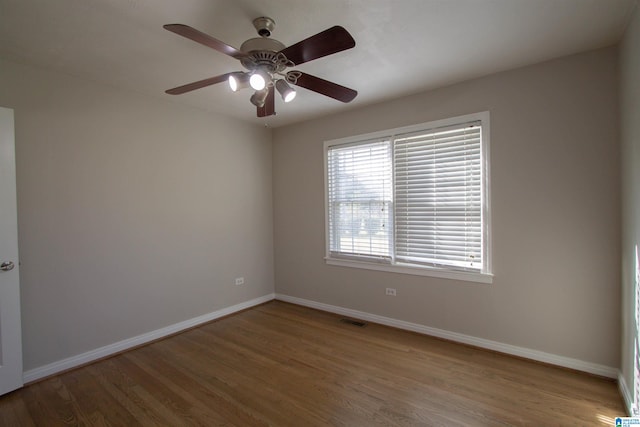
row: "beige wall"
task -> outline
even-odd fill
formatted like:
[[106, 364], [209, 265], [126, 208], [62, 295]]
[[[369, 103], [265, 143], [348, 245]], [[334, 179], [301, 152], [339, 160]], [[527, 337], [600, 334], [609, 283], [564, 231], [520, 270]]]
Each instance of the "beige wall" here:
[[633, 393], [634, 375], [634, 360], [635, 350], [634, 337], [636, 333], [635, 320], [635, 296], [637, 284], [636, 248], [640, 251], [640, 85], [640, 13], [637, 8], [631, 22], [625, 33], [620, 49], [620, 79], [622, 163], [622, 215], [623, 219], [622, 244], [622, 355], [621, 369], [623, 378], [630, 392]]
[[[25, 371], [273, 292], [273, 253], [271, 167], [271, 131], [160, 100], [152, 98], [13, 63], [0, 62], [0, 105], [15, 109], [19, 231]], [[233, 282], [236, 276], [245, 276], [245, 286], [235, 286]]]
[[[609, 48], [503, 73], [273, 131], [272, 154], [271, 131], [163, 101], [31, 67], [0, 61], [0, 105], [15, 108], [25, 370], [31, 369], [273, 292], [275, 247], [275, 290], [281, 293], [614, 367], [619, 366], [620, 251], [618, 115], [616, 49]], [[323, 141], [486, 110], [491, 111], [491, 158], [494, 284], [488, 285], [328, 266], [324, 264]], [[637, 53], [630, 53], [623, 72], [638, 68]], [[638, 213], [636, 188], [624, 192]], [[398, 297], [384, 297], [384, 287], [397, 287]], [[232, 285], [236, 276], [245, 276], [245, 286]], [[637, 15], [632, 40], [638, 45]], [[632, 223], [637, 242], [638, 223]]]
[[[276, 292], [287, 295], [366, 312], [617, 368], [619, 364], [620, 252], [620, 223], [617, 66], [617, 49], [607, 48], [503, 73], [297, 125], [274, 130], [274, 210]], [[487, 110], [491, 112], [491, 177], [494, 283], [490, 285], [329, 266], [324, 263], [323, 141]], [[384, 296], [384, 287], [397, 287], [397, 298]]]

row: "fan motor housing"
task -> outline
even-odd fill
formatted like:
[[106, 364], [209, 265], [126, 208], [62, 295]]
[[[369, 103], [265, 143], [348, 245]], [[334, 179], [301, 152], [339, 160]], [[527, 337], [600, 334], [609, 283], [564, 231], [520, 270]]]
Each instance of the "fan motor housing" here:
[[266, 38], [253, 38], [246, 41], [241, 45], [240, 50], [248, 55], [246, 56], [248, 57], [240, 58], [242, 65], [247, 69], [252, 70], [259, 67], [268, 69], [269, 71], [274, 72], [278, 68], [277, 63], [277, 54], [286, 47], [284, 44], [274, 39]]
[[282, 43], [274, 39], [268, 38], [253, 38], [246, 41], [241, 45], [240, 50], [245, 53], [250, 54], [255, 51], [265, 51], [277, 53], [287, 47]]

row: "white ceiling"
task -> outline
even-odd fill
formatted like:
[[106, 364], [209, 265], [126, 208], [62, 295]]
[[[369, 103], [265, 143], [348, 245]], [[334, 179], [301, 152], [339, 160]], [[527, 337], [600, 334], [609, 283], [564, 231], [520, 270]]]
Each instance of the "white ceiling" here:
[[[252, 122], [276, 127], [405, 95], [500, 71], [613, 44], [620, 38], [638, 0], [0, 0], [0, 57], [42, 67]], [[242, 68], [236, 60], [163, 29], [162, 24], [182, 22], [238, 48], [244, 40], [257, 36], [251, 20], [260, 16], [269, 16], [277, 22], [272, 37], [288, 46], [337, 24], [345, 27], [356, 40], [356, 48], [300, 65], [297, 69], [357, 90], [360, 95], [348, 105], [300, 88], [296, 99], [288, 105], [276, 99], [277, 116], [259, 119], [249, 101], [250, 91], [232, 93], [225, 83], [175, 96], [164, 94], [166, 89]]]

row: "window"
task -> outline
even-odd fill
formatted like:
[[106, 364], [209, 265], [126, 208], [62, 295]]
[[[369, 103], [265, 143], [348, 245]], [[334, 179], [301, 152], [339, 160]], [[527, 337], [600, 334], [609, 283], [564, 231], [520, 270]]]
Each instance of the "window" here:
[[392, 244], [391, 224], [393, 224], [392, 211], [392, 160], [390, 142], [382, 140], [353, 145], [337, 146], [328, 152], [328, 189], [330, 204], [329, 222], [330, 220], [329, 237], [333, 254], [345, 257], [352, 256], [371, 259], [390, 259]]
[[466, 116], [325, 143], [326, 160], [327, 220], [327, 262], [331, 264], [484, 282], [491, 282], [488, 201], [488, 112]]

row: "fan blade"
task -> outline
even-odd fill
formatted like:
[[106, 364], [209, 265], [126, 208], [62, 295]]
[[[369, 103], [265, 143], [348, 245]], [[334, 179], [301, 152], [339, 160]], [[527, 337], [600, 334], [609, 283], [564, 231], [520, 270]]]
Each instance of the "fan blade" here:
[[263, 107], [257, 107], [257, 117], [265, 117], [275, 115], [275, 99], [274, 90], [273, 86], [269, 87], [269, 91]]
[[280, 52], [296, 65], [297, 65], [355, 47], [355, 42], [352, 36], [342, 26], [335, 26], [308, 38], [286, 48]]
[[215, 84], [225, 81], [228, 81], [229, 76], [234, 73], [225, 73], [227, 74], [220, 75], [191, 83], [170, 89], [165, 91], [167, 94], [176, 95], [181, 94], [201, 88]]
[[216, 50], [220, 52], [238, 59], [246, 56], [243, 52], [225, 43], [186, 25], [180, 24], [168, 24], [163, 26], [163, 28], [189, 39]]
[[345, 103], [352, 101], [357, 95], [357, 91], [317, 77], [304, 73], [300, 73], [300, 75], [295, 83], [292, 82], [293, 84], [324, 95]]

